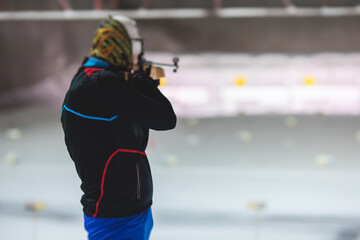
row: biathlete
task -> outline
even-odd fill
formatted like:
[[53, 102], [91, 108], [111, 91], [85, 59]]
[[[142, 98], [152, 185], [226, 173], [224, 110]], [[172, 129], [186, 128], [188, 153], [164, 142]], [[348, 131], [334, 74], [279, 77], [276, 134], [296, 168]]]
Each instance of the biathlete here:
[[135, 21], [121, 16], [106, 18], [95, 32], [89, 57], [86, 57], [72, 81], [62, 106], [61, 121], [65, 136], [65, 143], [81, 180], [81, 188], [84, 193], [81, 199], [83, 207], [85, 227], [90, 240], [103, 240], [108, 239], [123, 240], [148, 240], [153, 226], [153, 221], [151, 209], [153, 192], [152, 178], [149, 164], [145, 151], [148, 141], [149, 129], [160, 130], [169, 130], [176, 127], [176, 116], [169, 101], [157, 88], [158, 82], [148, 76], [133, 74], [133, 55], [139, 54], [139, 47], [132, 39], [139, 38]]

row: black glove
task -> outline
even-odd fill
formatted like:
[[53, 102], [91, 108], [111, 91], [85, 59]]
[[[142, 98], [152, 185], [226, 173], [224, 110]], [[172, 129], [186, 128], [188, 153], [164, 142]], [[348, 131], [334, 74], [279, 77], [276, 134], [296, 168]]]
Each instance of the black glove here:
[[151, 78], [152, 77], [146, 75], [142, 75], [132, 74], [131, 76], [130, 74], [129, 82], [130, 86], [142, 93], [147, 94], [149, 90], [150, 90], [159, 86], [159, 80], [155, 80]]

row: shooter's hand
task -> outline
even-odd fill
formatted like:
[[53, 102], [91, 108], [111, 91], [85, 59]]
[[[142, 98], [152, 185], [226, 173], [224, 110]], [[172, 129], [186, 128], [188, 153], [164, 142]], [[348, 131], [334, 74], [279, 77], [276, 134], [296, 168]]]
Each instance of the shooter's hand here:
[[[154, 79], [159, 79], [165, 77], [164, 69], [160, 67], [145, 65], [143, 65], [142, 73], [147, 73], [149, 68], [151, 67], [150, 72], [150, 77]], [[139, 72], [140, 71], [139, 66], [140, 65], [135, 65], [134, 68], [135, 72]]]
[[149, 76], [143, 75], [132, 74], [129, 79], [129, 83], [131, 87], [142, 93], [147, 95], [147, 92], [151, 89], [155, 87], [156, 88], [159, 84], [159, 80], [155, 80]]

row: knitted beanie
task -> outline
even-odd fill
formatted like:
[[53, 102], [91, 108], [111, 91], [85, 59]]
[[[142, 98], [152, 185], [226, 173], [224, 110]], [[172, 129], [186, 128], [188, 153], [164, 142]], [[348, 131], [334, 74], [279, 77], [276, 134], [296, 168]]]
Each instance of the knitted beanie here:
[[109, 17], [102, 21], [99, 27], [95, 32], [89, 56], [97, 58], [104, 60], [108, 62], [112, 65], [118, 68], [125, 69], [130, 69], [133, 62], [132, 57], [132, 42], [130, 37], [124, 25], [120, 22], [116, 20], [111, 17]]

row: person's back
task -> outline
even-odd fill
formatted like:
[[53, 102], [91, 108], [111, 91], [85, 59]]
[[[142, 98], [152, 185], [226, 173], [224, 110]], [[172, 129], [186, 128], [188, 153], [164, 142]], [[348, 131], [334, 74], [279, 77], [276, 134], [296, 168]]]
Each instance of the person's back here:
[[[111, 59], [107, 62], [107, 56], [100, 57], [96, 55], [85, 59], [72, 81], [64, 101], [61, 116], [61, 120], [65, 135], [65, 140], [69, 153], [75, 164], [77, 172], [82, 181], [81, 189], [84, 193], [81, 202], [83, 206], [86, 229], [88, 230], [90, 239], [121, 239], [122, 234], [127, 234], [128, 239], [147, 239], [148, 235], [143, 238], [129, 237], [127, 223], [133, 224], [136, 219], [140, 222], [144, 220], [138, 217], [150, 209], [152, 202], [152, 181], [150, 167], [145, 151], [148, 140], [149, 129], [166, 130], [174, 128], [176, 124], [176, 117], [170, 103], [157, 88], [157, 82], [148, 77], [142, 76], [137, 76], [126, 74], [132, 62], [131, 49], [126, 51], [122, 49], [131, 42], [130, 37], [123, 31], [118, 31], [122, 25], [110, 18], [104, 21], [97, 32], [93, 47], [97, 45], [96, 40], [105, 42], [108, 36], [106, 32], [111, 27], [116, 30], [115, 36], [124, 36], [114, 40], [120, 39], [127, 43], [119, 44], [120, 48], [124, 53], [119, 65], [114, 65]], [[110, 224], [112, 229], [115, 223], [118, 229], [106, 231], [106, 224]], [[111, 219], [111, 223], [104, 224], [104, 219]], [[118, 226], [119, 222], [124, 224]], [[115, 30], [110, 30], [111, 34]], [[100, 49], [100, 53], [105, 52]]]

